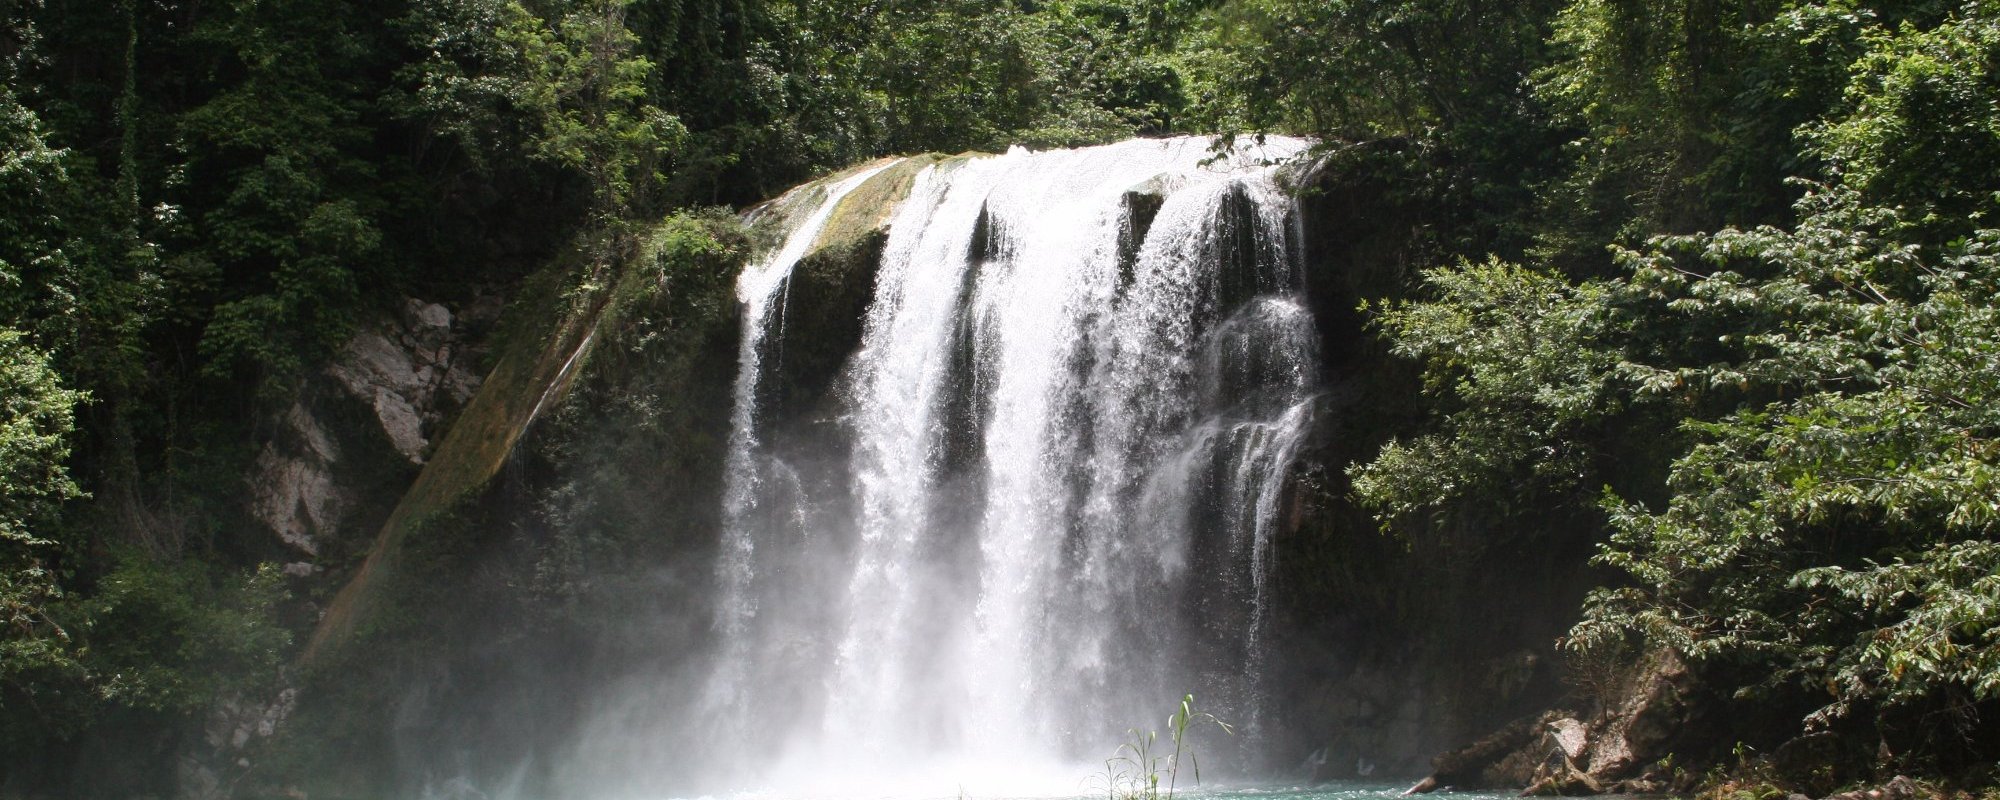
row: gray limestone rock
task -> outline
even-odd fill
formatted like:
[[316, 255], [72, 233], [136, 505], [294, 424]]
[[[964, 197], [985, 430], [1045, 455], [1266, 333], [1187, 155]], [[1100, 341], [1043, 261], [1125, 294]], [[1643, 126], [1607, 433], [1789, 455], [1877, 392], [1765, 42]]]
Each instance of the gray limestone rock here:
[[322, 425], [300, 403], [294, 403], [282, 418], [282, 435], [266, 443], [254, 463], [251, 485], [251, 511], [286, 544], [309, 556], [319, 554], [318, 537], [333, 528], [348, 510], [349, 499], [337, 489], [330, 467], [340, 459], [340, 452]]
[[[355, 462], [354, 452], [369, 450], [353, 437], [368, 433], [327, 419], [328, 408], [356, 402], [372, 415], [375, 431], [392, 451], [413, 466], [423, 464], [447, 417], [470, 400], [482, 380], [476, 370], [481, 353], [464, 328], [484, 324], [499, 310], [495, 303], [479, 303], [471, 312], [455, 315], [441, 304], [406, 298], [401, 312], [356, 332], [320, 379], [308, 381], [292, 405], [278, 420], [254, 463], [249, 495], [250, 511], [290, 548], [309, 557], [319, 555], [325, 538], [339, 534], [356, 504], [353, 486], [375, 477], [355, 474], [372, 467]], [[312, 573], [288, 569], [288, 574], [304, 576]]]

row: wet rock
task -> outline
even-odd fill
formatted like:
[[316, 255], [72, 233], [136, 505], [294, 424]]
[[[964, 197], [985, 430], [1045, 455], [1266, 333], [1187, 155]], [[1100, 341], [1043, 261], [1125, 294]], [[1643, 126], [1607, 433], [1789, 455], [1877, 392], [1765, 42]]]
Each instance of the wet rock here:
[[1424, 793], [1440, 788], [1475, 789], [1518, 784], [1511, 773], [1520, 769], [1518, 754], [1533, 754], [1543, 741], [1547, 720], [1542, 717], [1523, 717], [1465, 747], [1441, 754], [1433, 762], [1433, 774], [1406, 791], [1405, 795]]
[[[793, 268], [780, 306], [781, 323], [767, 344], [774, 350], [766, 356], [768, 375], [763, 386], [772, 420], [789, 420], [824, 412], [842, 368], [860, 343], [869, 305], [872, 301], [894, 211], [907, 196], [918, 174], [933, 161], [926, 159], [908, 159], [884, 170], [852, 190], [829, 218], [812, 247]], [[967, 243], [997, 246], [988, 237]]]
[[204, 739], [211, 748], [217, 751], [241, 751], [254, 741], [274, 735], [296, 708], [299, 690], [288, 687], [265, 699], [256, 699], [239, 696], [223, 699], [210, 709], [204, 725]]
[[1165, 197], [1181, 182], [1174, 176], [1158, 176], [1126, 190], [1120, 197], [1123, 214], [1117, 244], [1121, 284], [1129, 285], [1132, 280], [1140, 247], [1165, 201]]
[[177, 796], [189, 800], [218, 800], [236, 795], [235, 786], [252, 767], [259, 743], [275, 735], [296, 710], [299, 693], [296, 688], [287, 687], [269, 696], [255, 697], [240, 695], [226, 696], [211, 706], [203, 719], [200, 740], [184, 743], [179, 749], [174, 771], [178, 785]]
[[1659, 651], [1643, 662], [1634, 680], [1629, 683], [1621, 701], [1607, 709], [1593, 727], [1595, 732], [1588, 753], [1587, 771], [1601, 780], [1626, 778], [1635, 768], [1666, 755], [1666, 747], [1687, 723], [1694, 680], [1686, 662], [1673, 651]]
[[[1523, 795], [1560, 795], [1655, 792], [1667, 789], [1667, 777], [1656, 767], [1691, 724], [1695, 678], [1679, 654], [1660, 650], [1641, 661], [1599, 712], [1585, 720], [1559, 711], [1518, 720], [1471, 745], [1439, 756], [1432, 777], [1410, 790], [1415, 792], [1448, 786], [1465, 789], [1523, 788]], [[1904, 800], [1900, 798], [1848, 798], [1852, 800]]]

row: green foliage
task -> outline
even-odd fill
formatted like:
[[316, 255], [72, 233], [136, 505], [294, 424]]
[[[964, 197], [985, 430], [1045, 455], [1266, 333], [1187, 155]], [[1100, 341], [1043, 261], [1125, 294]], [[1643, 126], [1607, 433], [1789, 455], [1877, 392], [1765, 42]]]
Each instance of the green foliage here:
[[19, 331], [0, 328], [0, 707], [19, 715], [25, 703], [32, 712], [35, 695], [73, 683], [81, 673], [77, 641], [56, 610], [65, 597], [62, 582], [63, 543], [54, 538], [60, 504], [81, 494], [67, 471], [75, 407], [83, 398], [78, 392], [64, 388], [45, 355], [34, 348]]
[[1169, 716], [1166, 723], [1171, 751], [1160, 752], [1157, 731], [1141, 733], [1135, 729], [1128, 730], [1129, 741], [1121, 744], [1116, 754], [1105, 762], [1107, 768], [1096, 779], [1102, 782], [1108, 800], [1171, 800], [1175, 795], [1182, 760], [1185, 755], [1195, 784], [1199, 786], [1200, 778], [1198, 760], [1187, 735], [1191, 725], [1200, 722], [1212, 723], [1226, 734], [1232, 732], [1231, 726], [1208, 713], [1195, 711], [1193, 694], [1183, 696], [1177, 710]]
[[1042, 147], [1100, 143], [1141, 131], [1173, 131], [1185, 106], [1170, 28], [1190, 10], [1171, 10], [1152, 4], [1115, 0], [1026, 4], [994, 4], [953, 0], [868, 11], [881, 32], [858, 51], [863, 97], [879, 98], [886, 123], [881, 126], [888, 151], [998, 149], [1014, 143]]
[[1981, 701], [2000, 696], [2000, 579], [2000, 545], [1977, 540], [1935, 544], [1928, 549], [1856, 571], [1829, 566], [1801, 571], [1792, 581], [1796, 588], [1807, 591], [1828, 591], [1863, 610], [1877, 627], [1867, 633], [1868, 642], [1856, 652], [1843, 653], [1831, 676], [1833, 685], [1851, 688], [1828, 712], [1845, 713], [1854, 697], [1878, 694], [1887, 704], [1926, 703], [1943, 686], [1964, 688]]
[[1769, 669], [1773, 681], [1825, 689], [1827, 703], [1814, 717], [1822, 722], [1856, 709], [1936, 702], [1959, 693], [1992, 700], [2000, 678], [2000, 620], [1991, 569], [2000, 495], [2000, 420], [1991, 412], [2000, 388], [2000, 248], [2000, 231], [1985, 231], [1938, 254], [1894, 239], [1905, 223], [1891, 211], [1862, 207], [1851, 193], [1813, 199], [1798, 228], [1733, 231], [1661, 242], [1659, 250], [1633, 257], [1635, 286], [1665, 295], [1676, 312], [1695, 318], [1725, 314], [1738, 320], [1734, 358], [1700, 365], [1634, 364], [1632, 370], [1687, 386], [1746, 384], [1769, 387], [1784, 398], [1685, 424], [1699, 441], [1673, 465], [1671, 502], [1660, 512], [1607, 497], [1612, 539], [1600, 559], [1632, 574], [1639, 586], [1599, 594], [1578, 633], [1581, 644], [1634, 633], [1704, 658], [1749, 659]]
[[[1758, 674], [1746, 692], [1809, 698], [1825, 724], [1889, 723], [1894, 713], [1993, 707], [1996, 689], [1995, 406], [1995, 175], [2000, 175], [2000, 19], [1987, 3], [1864, 0], [1427, 2], [1400, 0], [930, 0], [434, 0], [39, 1], [9, 6], [0, 36], [0, 233], [0, 470], [0, 702], [75, 724], [7, 735], [67, 736], [103, 707], [181, 713], [270, 676], [287, 647], [259, 532], [240, 523], [240, 475], [263, 436], [256, 428], [382, 303], [506, 285], [543, 266], [549, 301], [604, 313], [575, 401], [553, 410], [532, 445], [551, 478], [514, 519], [461, 520], [435, 570], [460, 573], [459, 589], [559, 634], [608, 623], [617, 582], [700, 526], [719, 437], [701, 422], [728, 382], [732, 274], [747, 247], [725, 211], [690, 211], [695, 203], [750, 203], [811, 175], [885, 153], [1085, 144], [1136, 134], [1263, 129], [1369, 142], [1329, 153], [1323, 165], [1390, 185], [1422, 280], [1414, 301], [1375, 306], [1396, 354], [1423, 364], [1430, 422], [1349, 471], [1357, 496], [1401, 535], [1450, 526], [1500, 538], [1580, 518], [1609, 532], [1600, 561], [1625, 577], [1596, 595], [1573, 640], [1589, 647], [1643, 639]], [[665, 495], [698, 509], [665, 526], [646, 515]], [[1126, 765], [1159, 788], [1151, 736]], [[1791, 176], [1821, 181], [1806, 204]]]
[[26, 545], [42, 545], [50, 543], [33, 532], [38, 523], [53, 519], [61, 503], [80, 495], [80, 491], [68, 474], [67, 463], [74, 424], [74, 409], [84, 396], [63, 386], [45, 354], [36, 350], [19, 331], [0, 328], [0, 540]]
[[1350, 469], [1356, 498], [1404, 535], [1451, 523], [1503, 536], [1551, 517], [1587, 520], [1607, 531], [1597, 560], [1625, 578], [1594, 593], [1569, 643], [1596, 654], [1679, 648], [1759, 702], [1813, 710], [1805, 724], [1867, 731], [1949, 762], [1979, 751], [1969, 733], [1926, 739], [1939, 719], [1961, 733], [2000, 696], [2000, 585], [1994, 581], [2000, 422], [1990, 411], [2000, 390], [2000, 235], [1985, 221], [1996, 195], [1993, 15], [1984, 4], [1816, 2], [1647, 4], [1577, 0], [1553, 19], [1554, 58], [1532, 70], [1533, 96], [1573, 138], [1564, 150], [1570, 165], [1537, 191], [1535, 266], [1476, 260], [1425, 272], [1420, 300], [1381, 305], [1376, 321], [1396, 353], [1423, 364], [1433, 422]]
[[1993, 176], [2000, 171], [2000, 113], [1990, 100], [2000, 89], [2000, 11], [1986, 4], [1969, 3], [1934, 28], [1911, 23], [1870, 29], [1865, 36], [1866, 51], [1854, 65], [1842, 113], [1808, 129], [1807, 135], [1843, 183], [1887, 205], [1903, 206], [1911, 220], [1927, 227], [1938, 242], [1966, 234], [1994, 212]]
[[276, 623], [276, 608], [286, 597], [282, 575], [272, 563], [236, 578], [199, 562], [167, 563], [140, 552], [125, 552], [78, 612], [87, 622], [87, 660], [97, 695], [123, 707], [180, 712], [203, 710], [226, 692], [254, 693], [272, 688], [288, 653], [292, 635]]
[[1453, 133], [1500, 119], [1518, 118], [1525, 88], [1520, 77], [1543, 49], [1544, 27], [1558, 5], [1552, 2], [1497, 4], [1469, 2], [1415, 3], [1373, 2], [1304, 3], [1291, 0], [1235, 0], [1220, 4], [1206, 31], [1196, 35], [1193, 59], [1204, 78], [1205, 115], [1213, 122], [1297, 130], [1348, 138], [1419, 134], [1434, 128]]
[[46, 355], [35, 350], [18, 331], [0, 330], [0, 428], [0, 706], [10, 709], [0, 740], [31, 742], [42, 736], [60, 736], [81, 729], [99, 709], [98, 701], [127, 707], [186, 710], [202, 707], [225, 688], [247, 688], [247, 682], [274, 678], [290, 637], [275, 622], [274, 606], [283, 595], [276, 570], [267, 564], [243, 584], [216, 589], [208, 567], [191, 561], [173, 567], [133, 550], [87, 594], [67, 588], [82, 554], [77, 542], [64, 540], [60, 505], [84, 496], [67, 471], [75, 409], [83, 394], [63, 388]]
[[864, 56], [863, 67], [874, 79], [868, 90], [885, 98], [887, 146], [892, 150], [933, 149], [949, 152], [967, 149], [992, 149], [1014, 143], [1045, 147], [1104, 141], [1130, 134], [1134, 124], [1095, 104], [1109, 76], [1097, 70], [1092, 40], [1107, 35], [1070, 4], [1052, 4], [1033, 14], [1013, 5], [950, 0], [886, 14], [880, 22], [890, 34], [873, 43]]
[[1663, 5], [1609, 0], [1584, 0], [1570, 4], [1556, 19], [1552, 40], [1561, 54], [1534, 73], [1535, 96], [1550, 108], [1559, 124], [1579, 133], [1565, 148], [1575, 167], [1543, 197], [1553, 220], [1540, 245], [1546, 257], [1572, 271], [1602, 270], [1601, 245], [1610, 240], [1636, 242], [1656, 233], [1693, 231], [1729, 219], [1753, 221], [1781, 218], [1789, 201], [1782, 181], [1802, 169], [1791, 131], [1830, 104], [1851, 53], [1854, 30], [1870, 13], [1842, 4], [1760, 2], [1736, 4], [1683, 0]]
[[653, 65], [630, 54], [636, 39], [623, 23], [624, 0], [614, 0], [567, 11], [544, 22], [517, 3], [508, 4], [496, 39], [511, 50], [524, 77], [509, 93], [511, 100], [540, 124], [530, 150], [535, 156], [583, 172], [591, 182], [596, 200], [607, 208], [617, 208], [631, 201], [635, 178], [658, 180], [656, 163], [684, 132], [678, 120], [644, 101], [644, 82]]
[[[600, 213], [623, 214], [635, 208], [660, 180], [665, 162], [687, 133], [679, 120], [648, 101], [646, 86], [655, 66], [637, 52], [638, 40], [625, 23], [631, 0], [585, 0], [526, 4], [504, 0], [464, 0], [419, 5], [409, 23], [429, 45], [426, 60], [406, 71], [418, 83], [416, 112], [430, 115], [434, 130], [457, 140], [475, 160], [485, 162], [491, 151], [518, 148], [523, 154], [584, 176]], [[503, 136], [511, 131], [521, 138], [517, 146]]]
[[54, 210], [69, 178], [63, 162], [65, 153], [48, 145], [40, 119], [19, 102], [11, 89], [0, 89], [0, 324], [11, 326], [35, 325], [44, 329], [43, 336], [60, 342], [68, 339], [61, 325], [77, 303], [68, 260], [61, 247], [66, 230]]
[[199, 342], [209, 375], [227, 377], [247, 369], [268, 396], [281, 392], [311, 364], [326, 358], [351, 330], [365, 280], [385, 273], [380, 215], [390, 203], [380, 193], [381, 167], [368, 161], [373, 92], [368, 73], [382, 55], [371, 4], [347, 4], [335, 13], [302, 1], [228, 4], [202, 18], [188, 36], [211, 55], [210, 65], [227, 76], [212, 95], [175, 117], [183, 157], [162, 187], [170, 207], [186, 209], [185, 226], [170, 217], [160, 230], [177, 278], [215, 303]]
[[0, 329], [0, 484], [0, 708], [7, 709], [0, 739], [27, 747], [48, 738], [72, 735], [109, 707], [185, 712], [201, 709], [223, 692], [262, 689], [275, 679], [291, 637], [277, 622], [276, 607], [285, 595], [275, 565], [264, 565], [243, 579], [198, 561], [166, 562], [133, 547], [121, 550], [112, 569], [79, 587], [78, 572], [90, 563], [75, 525], [60, 518], [63, 504], [85, 497], [68, 472], [75, 408], [85, 395], [63, 387], [49, 360], [16, 331]]
[[1430, 273], [1435, 299], [1392, 307], [1380, 317], [1400, 353], [1425, 360], [1430, 387], [1450, 398], [1438, 432], [1385, 448], [1375, 461], [1354, 470], [1356, 492], [1390, 522], [1467, 503], [1460, 513], [1505, 516], [1525, 512], [1505, 499], [1510, 490], [1545, 501], [1613, 478], [1596, 457], [1614, 437], [1648, 429], [1643, 410], [1672, 410], [1684, 431], [1649, 448], [1673, 456], [1664, 505], [1648, 505], [1607, 487], [1600, 504], [1611, 533], [1597, 560], [1630, 575], [1631, 584], [1596, 591], [1572, 637], [1575, 647], [1619, 649], [1640, 641], [1769, 676], [1744, 688], [1760, 695], [1822, 695], [1814, 725], [1859, 712], [1883, 715], [1904, 707], [1949, 708], [1958, 697], [1991, 701], [2000, 685], [2000, 586], [1991, 579], [2000, 490], [2000, 366], [2000, 231], [1984, 231], [1940, 251], [1905, 242], [1912, 223], [1845, 190], [1826, 190], [1802, 203], [1800, 224], [1659, 239], [1645, 250], [1620, 252], [1628, 278], [1578, 284], [1496, 262]]
[[416, 87], [396, 100], [410, 117], [459, 145], [482, 170], [513, 154], [529, 155], [585, 173], [603, 205], [659, 210], [651, 201], [754, 201], [816, 172], [887, 152], [1003, 148], [1014, 143], [1048, 146], [1106, 141], [1138, 131], [1163, 132], [1184, 126], [1179, 62], [1172, 53], [1177, 33], [1195, 11], [1126, 0], [1009, 4], [964, 2], [779, 4], [680, 0], [541, 2], [442, 0], [417, 5], [403, 24], [425, 57], [402, 72]]
[[1388, 444], [1374, 461], [1350, 469], [1356, 494], [1386, 520], [1411, 520], [1426, 512], [1472, 501], [1485, 514], [1512, 511], [1517, 500], [1542, 501], [1548, 493], [1574, 492], [1592, 472], [1587, 436], [1620, 405], [1621, 388], [1613, 377], [1618, 354], [1601, 346], [1630, 326], [1605, 307], [1610, 288], [1596, 283], [1573, 285], [1555, 277], [1494, 260], [1424, 273], [1436, 299], [1420, 303], [1395, 303], [1380, 309], [1376, 322], [1392, 339], [1395, 353], [1427, 364], [1427, 392], [1449, 400], [1442, 431]]
[[1389, 190], [1411, 214], [1420, 267], [1488, 256], [1518, 257], [1546, 227], [1536, 189], [1556, 177], [1565, 166], [1558, 148], [1564, 134], [1526, 79], [1549, 60], [1548, 29], [1562, 3], [1546, 0], [1521, 3], [1436, 2], [1300, 2], [1296, 0], [1233, 0], [1216, 4], [1185, 32], [1173, 59], [1184, 79], [1190, 117], [1219, 132], [1254, 130], [1315, 135], [1330, 145], [1325, 170], [1338, 175], [1357, 167], [1394, 175]]

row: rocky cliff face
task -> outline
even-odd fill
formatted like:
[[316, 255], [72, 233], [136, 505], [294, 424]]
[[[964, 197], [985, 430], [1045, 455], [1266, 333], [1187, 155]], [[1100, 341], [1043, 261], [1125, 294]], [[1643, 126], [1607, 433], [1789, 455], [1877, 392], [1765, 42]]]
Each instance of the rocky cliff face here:
[[[305, 381], [291, 403], [262, 427], [268, 432], [246, 480], [245, 502], [249, 517], [267, 530], [299, 597], [312, 597], [328, 590], [326, 577], [363, 549], [431, 453], [434, 442], [480, 387], [487, 336], [501, 308], [497, 296], [487, 296], [453, 307], [406, 297], [395, 314], [386, 314], [357, 331], [330, 366]], [[216, 798], [231, 796], [230, 783], [253, 768], [260, 744], [280, 731], [297, 708], [300, 692], [296, 686], [282, 686], [265, 696], [229, 696], [207, 712], [197, 733], [186, 738], [175, 766], [181, 797]]]
[[[444, 306], [407, 298], [401, 316], [358, 334], [344, 350], [341, 358], [326, 372], [348, 392], [371, 405], [384, 433], [399, 452], [414, 464], [421, 464], [446, 412], [464, 406], [478, 387], [481, 376], [475, 373], [478, 346], [465, 340], [466, 323], [459, 320]], [[472, 311], [488, 322], [493, 310], [489, 304]]]
[[396, 493], [424, 462], [448, 418], [469, 401], [480, 384], [483, 335], [499, 312], [497, 297], [466, 304], [456, 313], [443, 305], [406, 297], [398, 314], [385, 316], [356, 333], [333, 364], [307, 382], [295, 400], [273, 423], [248, 480], [251, 515], [299, 559], [286, 567], [294, 575], [312, 574], [329, 542], [369, 536], [384, 514], [383, 492]]
[[[292, 675], [297, 697], [248, 698], [218, 712], [201, 770], [183, 769], [188, 794], [207, 784], [237, 785], [236, 796], [419, 796], [473, 781], [485, 788], [531, 762], [542, 781], [553, 753], [576, 741], [576, 714], [643, 659], [675, 659], [704, 633], [695, 593], [706, 558], [686, 554], [711, 545], [736, 331], [730, 288], [746, 245], [735, 225], [713, 216], [680, 216], [633, 236], [584, 247], [518, 286], [503, 319], [490, 325], [473, 308], [412, 305], [357, 337], [278, 427], [265, 458], [278, 502], [262, 502], [264, 524], [318, 550], [287, 544], [304, 579], [303, 652]], [[266, 738], [263, 723], [272, 707], [285, 719]]]

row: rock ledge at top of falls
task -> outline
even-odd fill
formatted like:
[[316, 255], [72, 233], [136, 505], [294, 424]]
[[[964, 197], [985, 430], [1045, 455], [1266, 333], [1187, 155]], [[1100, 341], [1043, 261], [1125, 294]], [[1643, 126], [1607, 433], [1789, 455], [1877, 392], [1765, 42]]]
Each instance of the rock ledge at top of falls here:
[[[780, 334], [772, 344], [781, 355], [773, 364], [772, 379], [767, 390], [777, 419], [793, 419], [820, 409], [846, 359], [859, 346], [867, 308], [875, 293], [876, 276], [896, 208], [908, 195], [918, 175], [927, 167], [957, 158], [929, 154], [900, 159], [858, 186], [839, 202], [811, 247], [792, 270], [781, 312]], [[871, 162], [819, 181], [826, 186], [880, 162]]]
[[[778, 355], [763, 391], [776, 420], [827, 419], [832, 411], [826, 404], [848, 357], [858, 348], [893, 216], [910, 192], [918, 175], [928, 167], [950, 168], [993, 153], [938, 154], [930, 153], [897, 159], [858, 186], [839, 202], [809, 249], [793, 268], [781, 307], [782, 318], [771, 346]], [[1133, 259], [1154, 215], [1182, 181], [1174, 175], [1160, 175], [1138, 183], [1123, 191], [1122, 201], [1131, 208], [1133, 225], [1120, 236], [1121, 262]], [[767, 236], [781, 227], [786, 216], [811, 202], [789, 205], [780, 200], [751, 211], [752, 226]], [[817, 180], [806, 188], [829, 186], [883, 161], [863, 163]], [[810, 201], [818, 195], [809, 190], [796, 195], [802, 201]], [[974, 247], [985, 239], [975, 235]]]

